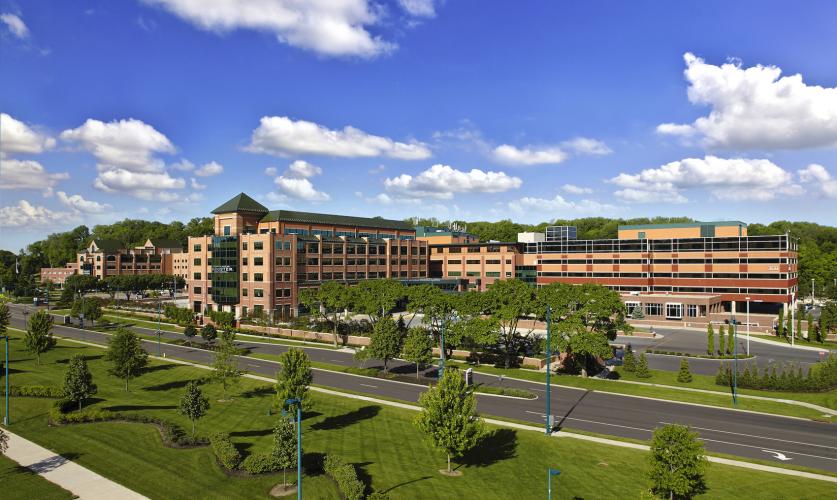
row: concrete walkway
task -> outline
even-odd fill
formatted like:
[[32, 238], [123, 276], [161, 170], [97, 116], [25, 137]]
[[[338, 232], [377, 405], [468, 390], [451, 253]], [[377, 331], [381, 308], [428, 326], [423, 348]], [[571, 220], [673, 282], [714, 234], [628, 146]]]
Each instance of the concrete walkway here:
[[49, 481], [69, 491], [81, 499], [110, 500], [146, 499], [147, 498], [57, 454], [17, 435], [5, 429], [6, 434], [10, 437], [6, 456], [21, 465], [40, 475]]

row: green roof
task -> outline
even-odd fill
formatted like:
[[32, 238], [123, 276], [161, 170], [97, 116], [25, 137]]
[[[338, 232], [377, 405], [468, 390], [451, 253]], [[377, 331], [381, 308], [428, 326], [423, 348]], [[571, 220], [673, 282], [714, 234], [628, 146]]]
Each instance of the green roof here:
[[692, 228], [704, 226], [740, 226], [747, 227], [746, 223], [739, 221], [718, 221], [706, 222], [694, 221], [696, 222], [680, 223], [658, 224], [624, 225], [619, 225], [618, 230], [651, 229], [684, 228]]
[[269, 211], [261, 220], [261, 222], [272, 222], [276, 221], [304, 223], [309, 224], [319, 224], [350, 227], [404, 230], [411, 231], [415, 228], [410, 224], [403, 221], [378, 218], [371, 218], [337, 215], [312, 213], [286, 210]]
[[182, 248], [183, 244], [177, 240], [160, 238], [153, 238], [149, 240], [155, 248]]
[[100, 251], [111, 252], [116, 252], [126, 247], [119, 241], [114, 239], [104, 239], [94, 238], [92, 241]]
[[266, 214], [270, 211], [255, 200], [244, 193], [241, 193], [225, 203], [213, 210], [211, 213], [218, 214], [242, 212], [246, 212], [258, 214]]

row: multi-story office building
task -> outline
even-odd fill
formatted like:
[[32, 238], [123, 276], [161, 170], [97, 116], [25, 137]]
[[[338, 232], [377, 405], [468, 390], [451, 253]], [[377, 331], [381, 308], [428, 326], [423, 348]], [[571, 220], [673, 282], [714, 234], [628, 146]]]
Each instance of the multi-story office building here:
[[[648, 313], [653, 316], [672, 317], [676, 314], [689, 315], [692, 307], [683, 312], [683, 303], [704, 306], [703, 311], [728, 310], [749, 301], [755, 310], [771, 312], [781, 305], [787, 307], [797, 289], [797, 243], [787, 235], [748, 236], [746, 225], [740, 222], [701, 223], [619, 226], [619, 239], [579, 240], [572, 238], [526, 238], [527, 243], [494, 243], [474, 245], [435, 245], [431, 247], [431, 268], [436, 276], [465, 278], [469, 289], [483, 290], [489, 282], [514, 276], [541, 286], [555, 281], [575, 284], [596, 283], [624, 293], [626, 302], [647, 303], [637, 297], [646, 295], [677, 294], [690, 299], [680, 304], [680, 311], [665, 311], [664, 302], [654, 302]], [[709, 302], [703, 303], [707, 297], [715, 297]]]
[[190, 304], [194, 311], [203, 314], [216, 309], [233, 312], [239, 317], [262, 312], [274, 318], [288, 318], [298, 313], [299, 290], [329, 281], [352, 283], [367, 279], [392, 278], [408, 282], [426, 279], [428, 275], [428, 243], [416, 239], [415, 227], [403, 221], [311, 213], [285, 210], [271, 211], [242, 192], [213, 211], [215, 221], [215, 235], [189, 238], [188, 246], [189, 258], [188, 282]]
[[78, 254], [74, 263], [68, 263], [65, 268], [41, 268], [41, 280], [49, 279], [55, 283], [63, 283], [68, 276], [75, 274], [95, 276], [101, 279], [115, 275], [158, 274], [173, 274], [185, 277], [187, 272], [185, 268], [186, 256], [181, 244], [176, 241], [156, 238], [146, 240], [144, 245], [128, 249], [123, 243], [113, 240], [97, 238], [92, 240], [86, 249]]
[[416, 226], [416, 239], [424, 241], [431, 245], [462, 243], [475, 243], [480, 241], [478, 236], [464, 231], [447, 229], [428, 226]]

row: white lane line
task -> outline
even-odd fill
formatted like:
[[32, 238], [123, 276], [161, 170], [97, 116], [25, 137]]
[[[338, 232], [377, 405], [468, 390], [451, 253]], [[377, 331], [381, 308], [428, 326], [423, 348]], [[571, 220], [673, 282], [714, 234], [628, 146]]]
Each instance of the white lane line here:
[[[815, 444], [768, 437], [765, 436], [753, 435], [743, 433], [739, 433], [695, 426], [690, 426], [695, 429], [728, 434], [770, 440], [795, 444], [806, 446], [810, 446], [828, 449], [829, 450], [837, 450], [835, 447]], [[668, 425], [669, 423], [660, 421], [661, 424]]]
[[[720, 440], [706, 439], [701, 437], [701, 441], [713, 442], [731, 445], [758, 449], [764, 451], [763, 447], [750, 445], [739, 443], [729, 442]], [[789, 451], [785, 450], [773, 450], [782, 453], [809, 457], [834, 461], [837, 461], [837, 458], [826, 457], [815, 455], [796, 452]]]
[[360, 383], [359, 385], [372, 388], [378, 388], [378, 386], [366, 384]]
[[544, 392], [545, 394], [546, 390], [545, 389], [541, 389], [533, 388], [530, 390], [540, 392]]
[[603, 425], [622, 428], [642, 431], [647, 432], [653, 432], [653, 430], [622, 425], [595, 421], [570, 417], [566, 417], [567, 420], [572, 420]]
[[525, 412], [530, 414], [537, 415], [541, 417], [546, 417], [546, 414], [537, 412], [530, 411], [526, 410]]

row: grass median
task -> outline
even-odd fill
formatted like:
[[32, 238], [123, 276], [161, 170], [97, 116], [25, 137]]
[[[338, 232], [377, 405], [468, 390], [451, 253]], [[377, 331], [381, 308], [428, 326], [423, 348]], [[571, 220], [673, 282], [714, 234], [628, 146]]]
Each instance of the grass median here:
[[[314, 393], [303, 423], [304, 466], [303, 490], [306, 498], [329, 499], [339, 497], [333, 483], [313, 465], [324, 453], [335, 454], [356, 465], [369, 490], [387, 491], [391, 498], [541, 498], [544, 494], [544, 473], [547, 465], [563, 470], [556, 484], [556, 498], [638, 498], [646, 488], [647, 453], [590, 442], [545, 437], [539, 433], [488, 426], [488, 437], [457, 464], [464, 476], [447, 478], [437, 471], [444, 466], [444, 456], [432, 448], [412, 423], [415, 412], [352, 399]], [[208, 447], [176, 449], [162, 447], [158, 430], [146, 424], [105, 422], [47, 427], [46, 414], [53, 400], [33, 398], [12, 399], [12, 430], [150, 498], [264, 498], [271, 486], [281, 481], [281, 474], [243, 478], [229, 476], [220, 469]], [[36, 364], [34, 358], [21, 350], [20, 332], [12, 331], [13, 385], [59, 385], [68, 358], [76, 353], [86, 355], [99, 392], [90, 406], [165, 418], [186, 427], [189, 423], [175, 409], [188, 380], [205, 378], [207, 370], [153, 360], [148, 371], [133, 382], [131, 392], [124, 391], [122, 382], [108, 375], [102, 349], [61, 341]], [[218, 430], [231, 433], [235, 446], [245, 453], [268, 450], [272, 438], [271, 431], [280, 415], [267, 413], [274, 399], [271, 385], [243, 378], [228, 403], [219, 403], [221, 388], [212, 382], [202, 385], [212, 404], [208, 414], [198, 424], [199, 435]], [[757, 490], [760, 498], [827, 498], [834, 484], [713, 464], [707, 475], [707, 498], [737, 498]]]

